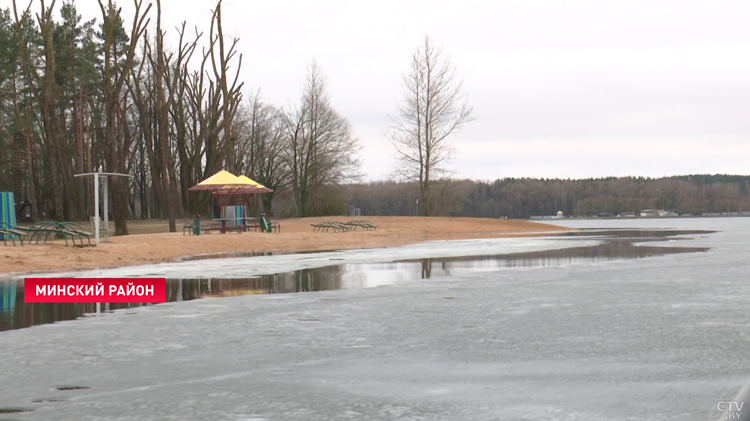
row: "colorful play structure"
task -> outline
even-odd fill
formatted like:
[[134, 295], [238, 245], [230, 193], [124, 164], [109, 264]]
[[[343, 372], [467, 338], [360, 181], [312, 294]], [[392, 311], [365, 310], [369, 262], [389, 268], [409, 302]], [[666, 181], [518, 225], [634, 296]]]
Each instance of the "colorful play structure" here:
[[[16, 227], [16, 218], [14, 196], [12, 192], [0, 192], [0, 226], [5, 226]], [[15, 238], [15, 235], [10, 234], [6, 231], [2, 231], [6, 233], [0, 233], [0, 236], [3, 240]]]
[[7, 280], [0, 283], [0, 313], [13, 314], [16, 302], [17, 290], [17, 282], [13, 280]]
[[15, 209], [14, 196], [12, 192], [0, 192], [0, 220], [14, 226], [16, 225], [16, 218]]

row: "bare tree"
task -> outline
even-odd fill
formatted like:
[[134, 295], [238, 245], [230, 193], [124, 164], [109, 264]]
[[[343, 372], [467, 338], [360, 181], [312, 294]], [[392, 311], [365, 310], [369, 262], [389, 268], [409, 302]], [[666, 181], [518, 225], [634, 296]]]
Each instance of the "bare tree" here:
[[392, 117], [392, 123], [386, 134], [394, 148], [396, 157], [401, 165], [396, 171], [398, 176], [405, 180], [418, 182], [420, 191], [420, 210], [424, 216], [436, 215], [439, 209], [440, 198], [434, 198], [431, 194], [431, 188], [436, 180], [450, 173], [445, 165], [452, 159], [456, 152], [446, 140], [451, 134], [472, 119], [472, 109], [469, 105], [462, 87], [462, 82], [457, 80], [457, 72], [448, 59], [443, 57], [441, 51], [431, 45], [429, 37], [425, 37], [424, 47], [414, 53], [410, 70], [403, 78], [404, 90], [404, 97], [397, 117]]
[[205, 175], [209, 175], [221, 168], [221, 155], [218, 149], [218, 134], [220, 130], [219, 119], [220, 97], [216, 95], [213, 83], [205, 69], [208, 63], [209, 53], [204, 50], [198, 71], [186, 72], [182, 86], [185, 90], [180, 107], [181, 119], [188, 123], [184, 135], [177, 138], [177, 152], [180, 159], [181, 188], [185, 208], [197, 213], [206, 204], [210, 197], [206, 195], [200, 195], [192, 196], [187, 194], [188, 188], [200, 181]]
[[[112, 0], [108, 0], [106, 5], [100, 0], [99, 4], [103, 18], [102, 31], [104, 59], [103, 66], [103, 98], [106, 116], [105, 131], [105, 142], [107, 146], [107, 161], [109, 165], [110, 171], [124, 173], [126, 169], [125, 156], [130, 149], [123, 136], [124, 116], [122, 91], [129, 74], [132, 70], [136, 49], [139, 39], [145, 31], [148, 23], [147, 17], [151, 4], [142, 10], [143, 0], [134, 0], [135, 9], [129, 39], [124, 32], [120, 13], [121, 9], [117, 8]], [[111, 179], [112, 189], [113, 212], [115, 221], [115, 235], [128, 235], [126, 219], [127, 209], [127, 185], [118, 177]]]
[[213, 12], [210, 33], [210, 50], [211, 62], [216, 82], [216, 94], [221, 97], [221, 125], [226, 169], [230, 172], [234, 172], [237, 162], [233, 135], [231, 131], [232, 121], [242, 98], [241, 91], [244, 82], [239, 82], [239, 74], [242, 63], [242, 54], [238, 55], [237, 68], [230, 86], [230, 63], [237, 54], [236, 46], [239, 40], [235, 37], [228, 49], [226, 48], [222, 25], [221, 10], [221, 0], [219, 0]]
[[[192, 42], [184, 40], [185, 22], [179, 30], [179, 39], [177, 57], [172, 53], [166, 52], [164, 48], [164, 33], [161, 28], [161, 1], [157, 0], [157, 16], [156, 59], [151, 58], [151, 64], [154, 69], [156, 98], [154, 111], [157, 116], [158, 159], [160, 176], [154, 178], [162, 181], [163, 201], [168, 219], [170, 232], [176, 232], [175, 217], [183, 213], [182, 204], [178, 196], [179, 191], [177, 175], [172, 154], [173, 147], [170, 137], [170, 122], [169, 115], [180, 102], [181, 90], [184, 90], [183, 75], [187, 73], [187, 65], [196, 47], [198, 36]], [[175, 132], [179, 134], [185, 131], [183, 127], [175, 126]]]
[[287, 146], [284, 115], [282, 111], [275, 106], [262, 102], [259, 89], [252, 97], [248, 98], [247, 105], [240, 107], [234, 122], [237, 127], [232, 129], [237, 135], [237, 156], [241, 159], [236, 169], [238, 173], [249, 174], [254, 180], [275, 191], [259, 195], [265, 214], [271, 214], [273, 198], [288, 186], [289, 174], [288, 167], [284, 159], [284, 151]]
[[176, 217], [183, 215], [183, 205], [179, 195], [180, 187], [173, 153], [174, 143], [178, 144], [183, 140], [187, 129], [181, 114], [182, 99], [185, 86], [184, 80], [187, 73], [187, 65], [195, 49], [199, 34], [192, 41], [185, 38], [185, 22], [177, 28], [179, 37], [177, 52], [170, 52], [164, 48], [164, 37], [166, 32], [162, 30], [161, 21], [162, 10], [160, 0], [157, 0], [156, 34], [153, 41], [156, 50], [152, 50], [152, 41], [144, 36], [143, 56], [138, 67], [127, 81], [128, 88], [132, 98], [143, 141], [143, 156], [149, 163], [153, 189], [157, 200], [162, 205], [162, 209], [168, 220], [170, 232], [176, 232]]
[[333, 109], [326, 91], [325, 77], [314, 61], [311, 66], [304, 86], [302, 99], [299, 107], [287, 116], [287, 127], [289, 143], [286, 153], [286, 159], [290, 172], [295, 201], [300, 216], [309, 216], [314, 212], [312, 199], [320, 192], [322, 187], [328, 184], [333, 184], [357, 177], [359, 162], [355, 157], [359, 149], [358, 141], [352, 134], [349, 122]]

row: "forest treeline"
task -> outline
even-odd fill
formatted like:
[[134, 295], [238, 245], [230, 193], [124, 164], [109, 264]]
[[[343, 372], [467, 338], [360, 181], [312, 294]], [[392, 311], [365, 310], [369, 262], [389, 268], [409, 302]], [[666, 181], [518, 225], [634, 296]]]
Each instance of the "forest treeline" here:
[[[689, 175], [662, 178], [620, 177], [575, 180], [522, 178], [505, 178], [493, 182], [466, 180], [452, 180], [442, 191], [439, 214], [447, 216], [528, 218], [532, 216], [549, 216], [561, 211], [567, 216], [589, 216], [622, 214], [650, 209], [670, 210], [685, 214], [728, 213], [750, 211], [750, 176], [714, 175]], [[349, 209], [353, 207], [358, 208], [363, 215], [414, 215], [418, 213], [418, 188], [414, 184], [390, 182], [376, 182], [347, 186], [340, 191], [342, 207]]]
[[[120, 7], [111, 0], [99, 0], [101, 18], [84, 21], [73, 4], [37, 1], [0, 10], [0, 191], [13, 191], [18, 204], [27, 199], [32, 203], [33, 219], [85, 220], [94, 213], [92, 181], [74, 175], [100, 171], [131, 175], [109, 179], [116, 234], [127, 234], [127, 218], [167, 218], [173, 231], [176, 218], [209, 214], [213, 201], [207, 192], [191, 192], [187, 189], [222, 169], [248, 176], [275, 191], [255, 196], [251, 213], [264, 211], [280, 217], [347, 214], [358, 208], [362, 215], [439, 215], [523, 218], [557, 214], [585, 216], [662, 209], [694, 214], [748, 211], [750, 177], [709, 175], [660, 178], [613, 178], [578, 180], [508, 178], [492, 182], [465, 180], [431, 180], [426, 193], [427, 174], [438, 171], [419, 159], [409, 182], [376, 182], [357, 185], [359, 144], [348, 121], [331, 106], [322, 69], [314, 62], [306, 69], [298, 103], [283, 108], [263, 101], [259, 89], [250, 92], [240, 77], [242, 62], [239, 40], [223, 34], [221, 1], [214, 4], [208, 28], [188, 28], [187, 23], [169, 32], [162, 29], [160, 0], [147, 5], [141, 0], [133, 0], [126, 14], [131, 22], [122, 20]], [[458, 118], [448, 128], [470, 120], [470, 106], [458, 104]], [[423, 68], [418, 66], [405, 86], [419, 87]], [[429, 138], [405, 143], [420, 154]], [[431, 51], [426, 38], [424, 52]]]
[[[0, 191], [13, 191], [17, 201], [31, 200], [34, 219], [85, 220], [93, 213], [93, 180], [74, 175], [99, 171], [126, 174], [132, 177], [110, 177], [109, 188], [117, 234], [127, 234], [127, 219], [133, 217], [169, 218], [171, 231], [175, 231], [175, 218], [198, 213], [206, 214], [211, 205], [210, 193], [188, 192], [189, 188], [220, 170], [246, 175], [275, 191], [258, 197], [256, 204], [271, 213], [274, 196], [286, 192], [293, 198], [296, 215], [304, 216], [324, 212], [318, 208], [325, 186], [353, 179], [358, 174], [358, 143], [347, 120], [331, 107], [324, 74], [315, 62], [308, 67], [298, 103], [284, 108], [263, 101], [258, 89], [249, 94], [240, 76], [242, 61], [238, 39], [223, 34], [221, 1], [212, 4], [210, 27], [190, 29], [186, 23], [168, 33], [161, 28], [161, 1], [146, 4], [141, 0], [129, 2], [126, 14], [111, 0], [100, 0], [101, 18], [84, 21], [72, 2], [35, 1], [19, 4], [14, 0], [11, 7], [0, 10]], [[126, 23], [120, 16], [127, 15], [131, 21]]]

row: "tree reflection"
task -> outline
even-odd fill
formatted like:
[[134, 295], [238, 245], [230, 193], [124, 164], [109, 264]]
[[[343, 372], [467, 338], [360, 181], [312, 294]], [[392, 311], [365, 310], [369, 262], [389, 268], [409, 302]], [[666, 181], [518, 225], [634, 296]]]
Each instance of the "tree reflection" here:
[[[277, 274], [237, 279], [212, 278], [208, 279], [168, 279], [166, 285], [166, 301], [171, 302], [216, 297], [225, 297], [260, 294], [305, 292], [338, 289], [342, 287], [343, 266], [338, 265]], [[24, 282], [17, 280], [0, 280], [0, 289], [2, 300], [0, 304], [0, 331], [16, 329], [66, 320], [73, 320], [88, 314], [97, 313], [97, 303], [24, 303]], [[151, 303], [101, 303], [100, 310], [104, 312], [147, 305]]]
[[[641, 235], [628, 235], [629, 238], [615, 237], [595, 246], [573, 247], [542, 251], [490, 256], [478, 256], [435, 259], [429, 258], [396, 262], [388, 265], [386, 270], [374, 268], [372, 264], [358, 264], [336, 265], [246, 278], [168, 279], [166, 285], [166, 301], [171, 302], [216, 297], [225, 297], [260, 294], [308, 292], [367, 286], [372, 284], [362, 280], [362, 273], [374, 274], [381, 282], [390, 277], [401, 281], [413, 279], [427, 279], [454, 274], [519, 267], [563, 266], [577, 263], [624, 259], [634, 259], [668, 254], [706, 251], [706, 248], [681, 247], [654, 247], [643, 244], [649, 241], [664, 241], [664, 235], [654, 235], [650, 238], [645, 238]], [[0, 331], [23, 328], [35, 325], [75, 319], [84, 315], [97, 312], [97, 303], [24, 303], [23, 280], [0, 280]], [[102, 303], [101, 310], [107, 312], [118, 309], [137, 307], [151, 304], [135, 303]], [[684, 234], [684, 232], [665, 231], [673, 235]]]

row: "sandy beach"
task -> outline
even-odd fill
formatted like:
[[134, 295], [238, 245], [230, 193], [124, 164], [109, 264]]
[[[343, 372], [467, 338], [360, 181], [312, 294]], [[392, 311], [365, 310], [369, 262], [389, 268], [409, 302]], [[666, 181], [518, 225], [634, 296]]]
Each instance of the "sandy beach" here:
[[[15, 247], [8, 243], [0, 253], [0, 274], [71, 269], [105, 268], [174, 261], [180, 257], [214, 253], [249, 252], [294, 252], [388, 247], [439, 240], [547, 235], [566, 228], [526, 221], [494, 219], [438, 217], [323, 217], [280, 220], [281, 232], [269, 233], [253, 232], [220, 234], [215, 232], [201, 236], [183, 235], [182, 223], [178, 224], [178, 233], [168, 233], [167, 221], [132, 221], [128, 224], [132, 235], [115, 237], [94, 247], [80, 247], [66, 246], [63, 240]], [[311, 225], [325, 221], [345, 221], [365, 219], [378, 226], [375, 231], [323, 232], [314, 232]]]

